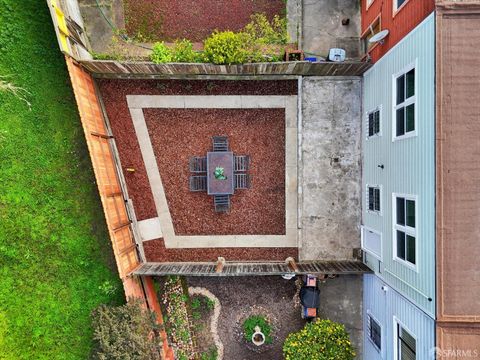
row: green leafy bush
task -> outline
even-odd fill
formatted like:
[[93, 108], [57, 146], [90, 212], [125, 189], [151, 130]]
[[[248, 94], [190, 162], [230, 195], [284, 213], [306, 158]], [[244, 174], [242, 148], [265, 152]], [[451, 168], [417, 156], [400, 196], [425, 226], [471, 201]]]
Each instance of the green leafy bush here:
[[246, 62], [248, 58], [248, 52], [245, 45], [247, 39], [244, 33], [235, 33], [231, 31], [226, 31], [222, 32], [215, 32], [204, 41], [204, 55], [206, 60], [215, 64], [233, 64]]
[[306, 360], [354, 360], [355, 354], [349, 336], [345, 329], [344, 325], [327, 320], [318, 320], [311, 323], [307, 323], [303, 329], [297, 332], [289, 334], [283, 345], [283, 352], [286, 360], [295, 360], [299, 359]]
[[185, 63], [201, 62], [202, 58], [201, 54], [193, 49], [193, 44], [188, 40], [184, 39], [182, 40], [177, 40], [172, 50], [172, 61], [175, 62], [187, 62]]
[[265, 336], [265, 343], [268, 344], [272, 343], [271, 331], [272, 331], [271, 325], [270, 325], [265, 317], [260, 315], [254, 315], [249, 317], [245, 320], [243, 324], [244, 336], [247, 341], [251, 341], [252, 337], [255, 332], [255, 327], [258, 325], [261, 331]]
[[258, 44], [286, 44], [288, 40], [287, 23], [286, 18], [275, 15], [270, 23], [265, 14], [258, 13], [251, 16], [251, 22], [245, 26], [243, 32], [247, 34]]
[[212, 347], [207, 351], [203, 353], [200, 354], [200, 360], [217, 360], [218, 356], [218, 351], [216, 347]]
[[93, 311], [92, 316], [94, 333], [93, 337], [96, 345], [93, 355], [94, 358], [106, 360], [124, 358], [142, 360], [146, 359], [158, 358], [160, 354], [161, 342], [158, 335], [152, 336], [158, 329], [155, 319], [155, 314], [148, 310], [143, 309], [140, 302], [132, 301], [123, 306], [111, 307], [102, 305]]
[[197, 297], [196, 297], [191, 300], [191, 308], [195, 310], [199, 309], [201, 305], [201, 302], [199, 298]]
[[164, 63], [171, 62], [172, 60], [172, 53], [171, 49], [167, 47], [164, 43], [165, 42], [158, 42], [153, 45], [151, 57], [152, 62], [157, 63]]
[[209, 298], [205, 298], [205, 304], [208, 310], [213, 310], [215, 306], [216, 302], [216, 301]]

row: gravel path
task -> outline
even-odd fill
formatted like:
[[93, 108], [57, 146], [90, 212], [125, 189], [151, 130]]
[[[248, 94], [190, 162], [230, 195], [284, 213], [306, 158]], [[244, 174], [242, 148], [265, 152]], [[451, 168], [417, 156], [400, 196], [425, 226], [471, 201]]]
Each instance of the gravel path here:
[[214, 308], [213, 310], [213, 314], [211, 318], [210, 330], [213, 337], [214, 342], [218, 352], [217, 355], [217, 360], [222, 360], [224, 353], [224, 347], [222, 342], [218, 333], [218, 320], [220, 316], [221, 312], [221, 305], [217, 297], [210, 292], [210, 291], [205, 288], [199, 287], [189, 287], [188, 292], [190, 296], [197, 295], [201, 295], [206, 297], [215, 302]]
[[[218, 332], [224, 347], [224, 359], [234, 360], [283, 359], [282, 348], [283, 342], [289, 333], [301, 329], [304, 323], [300, 315], [300, 310], [294, 306], [294, 298], [296, 291], [294, 280], [285, 280], [278, 276], [266, 276], [262, 277], [233, 277], [225, 278], [191, 277], [187, 278], [188, 285], [194, 287], [202, 287], [208, 290], [219, 299], [222, 307], [218, 323]], [[273, 343], [259, 349], [247, 344], [243, 337], [241, 326], [244, 319], [253, 314], [264, 314], [273, 325]]]

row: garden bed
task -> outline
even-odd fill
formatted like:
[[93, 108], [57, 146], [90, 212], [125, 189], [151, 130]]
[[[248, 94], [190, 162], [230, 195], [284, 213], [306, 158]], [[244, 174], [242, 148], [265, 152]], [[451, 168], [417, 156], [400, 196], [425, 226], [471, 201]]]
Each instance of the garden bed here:
[[[285, 280], [278, 276], [267, 276], [263, 277], [216, 278], [198, 277], [187, 277], [188, 286], [205, 287], [219, 299], [221, 306], [221, 312], [218, 323], [218, 332], [224, 347], [224, 359], [239, 360], [247, 359], [251, 360], [258, 359], [283, 359], [282, 348], [283, 342], [289, 333], [297, 331], [303, 327], [305, 321], [301, 319], [299, 307], [295, 307], [295, 297], [297, 289], [293, 280]], [[266, 317], [272, 326], [272, 343], [256, 350], [253, 345], [247, 343], [243, 331], [243, 323], [250, 315], [261, 315]]]
[[169, 42], [184, 38], [196, 42], [201, 42], [215, 30], [228, 30], [237, 31], [242, 29], [250, 20], [250, 16], [255, 13], [265, 13], [270, 20], [276, 15], [285, 16], [285, 0], [231, 0], [227, 1], [193, 0], [124, 0], [124, 6], [126, 31], [131, 36], [152, 41], [156, 40]]

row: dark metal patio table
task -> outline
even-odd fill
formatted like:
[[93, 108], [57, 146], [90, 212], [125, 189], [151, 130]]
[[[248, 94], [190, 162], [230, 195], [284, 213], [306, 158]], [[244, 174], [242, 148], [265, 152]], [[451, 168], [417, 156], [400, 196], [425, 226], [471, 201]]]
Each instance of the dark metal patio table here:
[[[229, 151], [216, 151], [207, 153], [207, 191], [208, 195], [230, 195], [234, 193], [235, 185], [234, 178], [234, 159], [233, 152]], [[223, 174], [226, 179], [217, 179], [215, 176], [215, 172], [217, 168], [223, 168]]]

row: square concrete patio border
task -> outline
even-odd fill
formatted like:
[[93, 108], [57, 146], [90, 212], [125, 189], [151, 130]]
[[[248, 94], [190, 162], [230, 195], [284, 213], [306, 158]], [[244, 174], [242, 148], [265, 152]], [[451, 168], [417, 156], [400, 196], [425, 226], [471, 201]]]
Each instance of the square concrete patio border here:
[[[204, 248], [227, 247], [297, 247], [298, 232], [297, 225], [297, 96], [246, 96], [242, 95], [230, 96], [173, 96], [151, 95], [127, 95], [127, 101], [152, 191], [160, 225], [159, 234], [163, 236], [166, 248]], [[286, 230], [285, 235], [236, 235], [180, 236], [176, 235], [152, 145], [143, 112], [143, 108], [183, 108], [187, 109], [202, 108], [242, 109], [263, 108], [285, 108], [285, 114], [285, 208]]]

